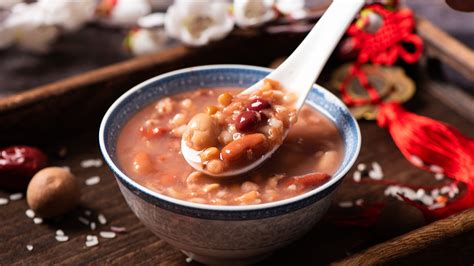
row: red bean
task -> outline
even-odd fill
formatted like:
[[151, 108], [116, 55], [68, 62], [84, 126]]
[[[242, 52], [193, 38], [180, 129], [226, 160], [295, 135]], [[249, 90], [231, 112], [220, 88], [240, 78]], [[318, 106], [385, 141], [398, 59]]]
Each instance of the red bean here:
[[248, 110], [259, 111], [263, 110], [264, 109], [270, 108], [271, 106], [269, 102], [260, 98], [255, 98], [257, 99], [252, 100], [247, 107]]
[[260, 117], [260, 120], [263, 121], [267, 121], [268, 120], [268, 116], [263, 112], [260, 111], [259, 113]]
[[27, 146], [11, 146], [6, 148], [0, 149], [0, 187], [12, 190], [22, 190], [26, 189], [30, 180], [38, 171], [47, 166], [47, 156], [41, 151], [35, 148]]
[[257, 125], [260, 121], [260, 118], [258, 114], [254, 111], [245, 111], [241, 113], [237, 116], [237, 117], [235, 125], [237, 130], [241, 132], [247, 132], [253, 130]]

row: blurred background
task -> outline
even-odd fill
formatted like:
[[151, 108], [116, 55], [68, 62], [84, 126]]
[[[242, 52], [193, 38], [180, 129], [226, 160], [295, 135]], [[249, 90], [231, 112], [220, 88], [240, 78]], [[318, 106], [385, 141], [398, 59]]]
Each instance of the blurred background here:
[[[137, 25], [131, 21], [136, 20], [135, 16], [152, 12], [165, 12], [167, 8], [174, 1], [166, 0], [139, 0], [124, 1], [121, 10], [112, 10], [110, 4], [115, 1], [103, 0], [77, 0], [69, 1], [79, 3], [80, 8], [72, 9], [70, 14], [59, 11], [49, 15], [54, 18], [66, 20], [59, 33], [47, 28], [22, 33], [23, 44], [4, 45], [8, 36], [4, 31], [6, 22], [10, 16], [17, 16], [16, 23], [23, 25], [30, 25], [41, 19], [33, 12], [22, 10], [22, 1], [31, 4], [37, 1], [5, 0], [0, 0], [0, 97], [4, 97], [83, 72], [125, 60], [144, 53], [133, 49], [147, 49], [142, 47], [130, 47], [131, 30], [136, 29]], [[459, 40], [472, 49], [474, 45], [474, 13], [468, 13], [456, 11], [448, 7], [444, 0], [406, 0], [401, 3], [411, 7], [417, 15], [424, 17]], [[154, 48], [158, 53], [160, 49], [179, 44], [171, 39], [166, 41], [157, 40]], [[313, 8], [324, 7], [330, 1], [320, 0], [306, 0], [306, 6]], [[94, 17], [81, 19], [80, 13], [87, 9], [87, 4], [95, 6]], [[66, 0], [42, 1], [51, 5], [51, 10], [62, 10], [61, 2], [69, 2]], [[55, 34], [53, 39], [37, 51], [36, 42]], [[163, 17], [151, 18], [151, 23], [159, 26]], [[143, 1], [150, 3], [151, 10], [142, 7]], [[471, 83], [463, 86], [472, 92]]]

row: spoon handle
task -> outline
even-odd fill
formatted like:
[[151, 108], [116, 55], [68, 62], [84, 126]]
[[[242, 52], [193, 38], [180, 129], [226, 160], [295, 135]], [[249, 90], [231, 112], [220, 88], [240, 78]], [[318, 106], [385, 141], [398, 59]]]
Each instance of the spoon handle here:
[[282, 86], [288, 90], [298, 94], [298, 100], [296, 104], [296, 108], [301, 108], [305, 100], [307, 94], [319, 76], [329, 57], [333, 51], [349, 25], [360, 9], [364, 5], [364, 0], [334, 0], [326, 11], [296, 50], [274, 71], [267, 78], [278, 80]]

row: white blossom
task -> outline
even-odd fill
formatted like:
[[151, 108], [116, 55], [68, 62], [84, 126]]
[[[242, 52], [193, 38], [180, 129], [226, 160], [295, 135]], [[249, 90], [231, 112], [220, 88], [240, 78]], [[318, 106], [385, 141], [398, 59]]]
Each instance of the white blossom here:
[[305, 6], [305, 0], [277, 0], [276, 3], [276, 7], [282, 14], [290, 16], [294, 18], [301, 18], [305, 16], [306, 15]]
[[15, 5], [22, 2], [22, 0], [0, 0], [0, 9], [9, 9], [13, 7]]
[[[104, 21], [106, 24], [120, 26], [125, 26], [136, 25], [138, 19], [150, 13], [151, 9], [150, 3], [146, 0], [117, 0], [113, 6], [105, 6], [111, 10], [101, 10], [107, 13], [107, 16]], [[104, 0], [102, 0], [108, 2], [110, 1]]]
[[7, 44], [9, 38], [14, 38], [9, 41], [11, 44], [15, 43], [23, 49], [35, 52], [46, 52], [51, 44], [56, 38], [59, 32], [56, 26], [44, 22], [45, 13], [43, 9], [39, 7], [39, 2], [29, 4], [18, 4], [13, 7], [10, 15], [3, 23], [4, 31], [10, 33], [5, 36], [0, 35], [1, 43], [5, 42], [5, 37], [7, 40]]
[[181, 40], [183, 43], [194, 46], [198, 46], [205, 45], [211, 41], [221, 39], [228, 35], [233, 28], [234, 22], [229, 12], [230, 5], [225, 1], [199, 0], [201, 1], [189, 0], [176, 0], [174, 4], [168, 8], [165, 20], [165, 27], [167, 34], [171, 37]]
[[167, 14], [163, 13], [154, 13], [147, 15], [138, 19], [137, 23], [139, 27], [144, 28], [148, 28], [159, 27], [164, 26], [165, 16]]
[[273, 8], [274, 0], [234, 0], [234, 13], [235, 21], [237, 25], [242, 27], [257, 26], [267, 22], [276, 18], [277, 14]]
[[77, 30], [81, 27], [87, 22], [91, 21], [94, 17], [96, 5], [96, 0], [76, 0], [72, 1], [58, 0], [38, 0], [38, 8], [42, 9], [41, 11], [43, 14], [43, 23], [50, 25], [57, 25], [66, 30], [71, 31]]
[[36, 52], [47, 52], [52, 42], [56, 39], [59, 34], [59, 29], [72, 30], [77, 30], [85, 23], [93, 19], [96, 5], [95, 0], [60, 1], [52, 0], [41, 0], [28, 4], [21, 3], [14, 5], [11, 9], [8, 17], [0, 25], [0, 49], [15, 44], [25, 50]]
[[139, 30], [131, 32], [127, 38], [127, 45], [131, 52], [135, 55], [141, 55], [153, 53], [160, 51], [164, 48], [167, 41], [167, 37], [163, 29], [154, 30], [152, 29], [139, 29]]
[[53, 26], [42, 26], [34, 28], [24, 28], [15, 34], [21, 34], [15, 36], [19, 39], [17, 39], [17, 43], [19, 47], [25, 50], [42, 53], [49, 51], [51, 44], [55, 41], [59, 34], [59, 30]]

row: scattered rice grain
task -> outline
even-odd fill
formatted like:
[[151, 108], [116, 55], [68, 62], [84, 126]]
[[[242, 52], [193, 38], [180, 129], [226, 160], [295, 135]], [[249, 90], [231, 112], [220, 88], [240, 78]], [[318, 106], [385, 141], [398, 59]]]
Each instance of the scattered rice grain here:
[[98, 214], [98, 217], [97, 218], [100, 224], [104, 225], [107, 224], [107, 220], [103, 214]]
[[29, 251], [32, 251], [34, 248], [34, 246], [30, 244], [26, 245], [26, 249]]
[[6, 198], [0, 198], [0, 205], [4, 205], [8, 204], [9, 200]]
[[35, 212], [33, 210], [29, 209], [28, 208], [25, 212], [25, 215], [29, 218], [34, 218], [35, 216]]
[[9, 197], [10, 200], [13, 201], [19, 200], [23, 198], [23, 194], [21, 193], [14, 193], [15, 194], [11, 194]]
[[361, 163], [357, 165], [357, 170], [362, 172], [363, 171], [367, 170], [367, 165], [363, 163]]
[[439, 189], [433, 189], [431, 192], [431, 196], [434, 198], [438, 196], [439, 194]]
[[90, 224], [90, 228], [91, 230], [95, 230], [96, 228], [96, 223], [95, 222], [91, 222]]
[[98, 237], [94, 235], [87, 235], [86, 238], [87, 241], [98, 240]]
[[86, 225], [89, 225], [90, 221], [87, 219], [81, 216], [79, 216], [78, 219], [80, 222]]
[[441, 194], [445, 194], [449, 193], [451, 189], [450, 188], [449, 186], [445, 186], [441, 188], [440, 192]]
[[100, 231], [100, 236], [103, 238], [107, 238], [111, 239], [116, 237], [116, 233], [115, 232], [107, 231], [102, 231], [101, 233]]
[[87, 159], [89, 160], [84, 160], [80, 162], [81, 167], [85, 168], [96, 167], [101, 167], [102, 165], [102, 160], [100, 159]]
[[430, 165], [429, 168], [430, 171], [436, 173], [443, 173], [444, 171], [445, 170], [441, 167], [437, 165]]
[[360, 182], [362, 178], [362, 175], [360, 171], [355, 171], [353, 175], [353, 180], [356, 182]]
[[420, 167], [424, 166], [424, 162], [419, 157], [415, 155], [412, 155], [410, 158], [411, 162], [415, 165], [419, 167]]
[[400, 188], [399, 192], [405, 196], [407, 198], [413, 200], [417, 199], [417, 193], [412, 189], [405, 187], [401, 188]]
[[454, 198], [456, 194], [456, 192], [455, 194], [453, 190], [450, 190], [448, 194], [449, 199], [450, 198]]
[[364, 204], [364, 200], [362, 199], [357, 199], [355, 202], [356, 205], [358, 206], [362, 206]]
[[59, 236], [65, 236], [65, 234], [63, 230], [59, 229], [56, 231], [56, 235]]
[[184, 260], [188, 263], [190, 263], [194, 260], [190, 257], [188, 257]]
[[434, 200], [431, 196], [427, 195], [424, 196], [420, 199], [423, 204], [429, 206], [430, 206], [434, 204]]
[[85, 243], [86, 247], [92, 247], [98, 245], [99, 243], [98, 239], [91, 239], [93, 240], [87, 241]]
[[341, 208], [348, 208], [353, 207], [353, 202], [349, 201], [341, 201], [343, 202], [339, 202], [338, 206]]
[[289, 190], [296, 190], [296, 185], [294, 184], [291, 185], [286, 188]]
[[389, 186], [385, 189], [384, 194], [386, 196], [395, 196], [399, 190], [400, 189], [399, 186]]
[[39, 217], [35, 217], [34, 219], [33, 217], [33, 222], [36, 224], [42, 224], [43, 220], [43, 219]]
[[85, 184], [89, 186], [92, 186], [98, 184], [100, 181], [100, 177], [98, 176], [94, 176], [92, 177], [91, 177], [87, 179], [86, 178]]
[[443, 173], [435, 173], [434, 178], [435, 176], [435, 179], [439, 181], [444, 179], [444, 177], [445, 177]]
[[375, 162], [372, 162], [372, 170], [370, 170], [368, 175], [369, 175], [370, 178], [376, 180], [380, 180], [384, 177], [382, 169], [379, 163]]
[[452, 191], [456, 194], [460, 193], [459, 192], [459, 189], [456, 184], [453, 183], [451, 186]]
[[56, 235], [55, 237], [58, 242], [65, 242], [69, 240], [69, 237], [64, 235]]
[[85, 210], [84, 213], [84, 215], [89, 216], [90, 216], [92, 212], [89, 210]]
[[121, 233], [126, 232], [126, 228], [124, 227], [120, 227], [112, 226], [111, 225], [110, 230], [117, 233]]
[[416, 198], [420, 199], [426, 194], [424, 189], [421, 189], [421, 188], [417, 190], [416, 194]]

